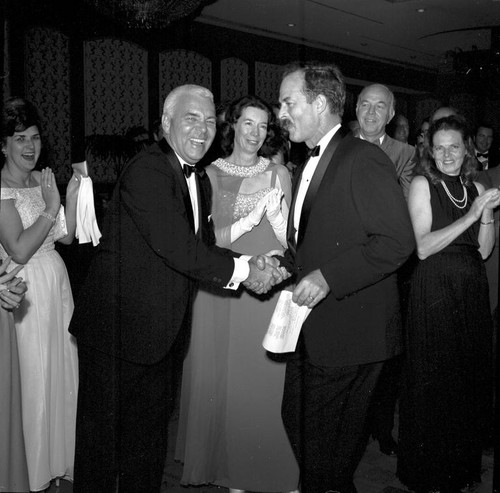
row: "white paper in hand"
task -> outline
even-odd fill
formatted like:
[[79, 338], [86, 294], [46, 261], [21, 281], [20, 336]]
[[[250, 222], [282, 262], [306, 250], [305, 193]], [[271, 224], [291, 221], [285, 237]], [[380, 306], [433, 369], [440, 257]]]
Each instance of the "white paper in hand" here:
[[281, 292], [270, 323], [262, 344], [266, 350], [275, 353], [293, 352], [295, 350], [302, 325], [309, 314], [311, 309], [306, 306], [298, 306], [292, 299], [292, 292], [285, 290]]

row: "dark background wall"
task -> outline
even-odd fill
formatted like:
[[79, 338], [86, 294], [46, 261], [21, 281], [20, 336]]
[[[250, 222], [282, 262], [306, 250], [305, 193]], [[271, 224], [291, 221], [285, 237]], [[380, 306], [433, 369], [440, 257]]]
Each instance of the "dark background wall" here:
[[384, 63], [204, 24], [188, 19], [172, 24], [166, 29], [133, 30], [99, 16], [79, 2], [63, 2], [55, 0], [26, 6], [31, 2], [5, 10], [4, 48], [2, 96], [21, 95], [33, 101], [41, 112], [44, 125], [44, 140], [49, 151], [48, 159], [60, 182], [66, 182], [71, 175], [70, 163], [87, 158], [95, 182], [112, 184], [123, 163], [113, 159], [113, 150], [109, 149], [109, 156], [93, 155], [86, 150], [85, 137], [100, 135], [121, 138], [136, 129], [135, 141], [144, 139], [153, 132], [155, 123], [159, 118], [164, 98], [173, 87], [185, 83], [196, 83], [209, 87], [213, 92], [217, 102], [229, 100], [253, 92], [273, 104], [277, 100], [282, 66], [290, 61], [310, 59], [329, 60], [338, 64], [348, 82], [348, 95], [344, 120], [355, 119], [354, 110], [356, 98], [362, 86], [369, 82], [381, 82], [395, 89], [398, 110], [406, 114], [414, 128], [440, 104], [451, 104], [461, 110], [473, 124], [483, 117], [495, 122], [500, 114], [500, 103], [480, 91], [471, 91], [451, 74], [440, 74], [391, 63]]

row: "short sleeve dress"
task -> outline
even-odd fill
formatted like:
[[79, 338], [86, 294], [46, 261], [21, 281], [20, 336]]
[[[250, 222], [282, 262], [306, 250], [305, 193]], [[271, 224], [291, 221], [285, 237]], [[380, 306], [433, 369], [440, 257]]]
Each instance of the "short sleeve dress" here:
[[[30, 486], [31, 491], [39, 491], [48, 487], [51, 480], [56, 478], [73, 479], [73, 471], [78, 381], [78, 363], [76, 341], [67, 331], [74, 307], [69, 277], [63, 261], [55, 249], [54, 242], [62, 219], [58, 215], [58, 220], [52, 228], [41, 246], [24, 266], [20, 274], [26, 282], [28, 290], [19, 308], [13, 312], [18, 345], [21, 382], [23, 427]], [[1, 188], [1, 200], [13, 200], [25, 230], [34, 223], [45, 208], [40, 186], [30, 188]], [[0, 244], [0, 259], [6, 259], [7, 253]]]

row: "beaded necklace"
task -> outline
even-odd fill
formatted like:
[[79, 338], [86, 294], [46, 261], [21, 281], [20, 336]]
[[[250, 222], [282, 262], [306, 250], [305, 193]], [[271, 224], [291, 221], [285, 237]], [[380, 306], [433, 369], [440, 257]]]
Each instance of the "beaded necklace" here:
[[241, 177], [246, 178], [255, 176], [261, 173], [266, 170], [269, 165], [269, 160], [262, 157], [260, 157], [258, 163], [252, 166], [241, 166], [234, 164], [230, 163], [224, 159], [219, 158], [212, 164], [224, 172], [229, 175]]
[[440, 181], [447, 195], [450, 200], [456, 207], [460, 209], [464, 209], [466, 207], [468, 198], [467, 191], [462, 181], [462, 179], [460, 176], [460, 182], [462, 185], [464, 195], [462, 199], [457, 199], [452, 195], [443, 179], [441, 180]]

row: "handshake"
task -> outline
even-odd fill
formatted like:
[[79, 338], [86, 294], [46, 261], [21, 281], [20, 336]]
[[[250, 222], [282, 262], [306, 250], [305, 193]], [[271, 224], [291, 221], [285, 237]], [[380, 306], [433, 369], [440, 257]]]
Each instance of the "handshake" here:
[[274, 286], [289, 278], [291, 275], [284, 267], [280, 267], [280, 263], [278, 259], [272, 256], [273, 255], [282, 253], [278, 250], [262, 255], [254, 256], [249, 260], [250, 272], [248, 278], [242, 283], [246, 288], [258, 294], [265, 294]]

